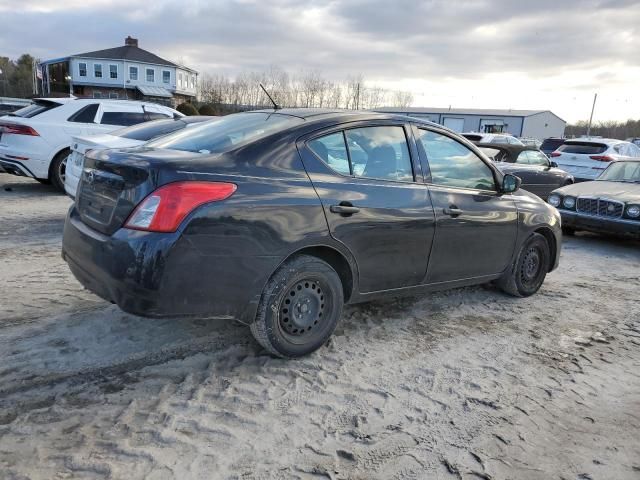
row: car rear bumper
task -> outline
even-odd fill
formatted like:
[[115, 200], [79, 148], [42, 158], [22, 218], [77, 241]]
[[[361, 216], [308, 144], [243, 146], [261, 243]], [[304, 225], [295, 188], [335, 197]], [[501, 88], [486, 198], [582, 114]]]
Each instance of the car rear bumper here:
[[85, 225], [73, 207], [69, 211], [64, 227], [62, 255], [74, 275], [84, 287], [106, 300], [116, 304], [126, 312], [147, 317], [195, 316], [205, 318], [233, 318], [249, 324], [255, 317], [262, 290], [274, 266], [275, 257], [245, 257], [229, 255], [205, 255], [192, 245], [189, 239], [179, 231], [174, 233], [156, 233], [122, 229], [110, 236], [98, 232]]
[[35, 175], [24, 165], [20, 162], [15, 160], [11, 160], [6, 158], [0, 157], [0, 171], [10, 174], [35, 178]]
[[615, 219], [603, 217], [598, 217], [569, 211], [559, 210], [562, 218], [562, 226], [578, 230], [582, 230], [591, 231], [597, 233], [611, 233], [621, 235], [640, 236], [640, 221], [624, 219]]

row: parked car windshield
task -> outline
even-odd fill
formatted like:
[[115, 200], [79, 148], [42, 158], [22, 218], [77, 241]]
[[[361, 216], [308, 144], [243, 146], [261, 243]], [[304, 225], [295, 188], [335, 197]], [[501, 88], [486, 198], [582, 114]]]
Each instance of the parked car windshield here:
[[302, 118], [275, 113], [248, 112], [225, 116], [218, 121], [212, 122], [179, 131], [148, 143], [147, 147], [205, 153], [222, 153], [239, 146], [264, 137], [303, 122]]
[[607, 150], [607, 146], [606, 144], [590, 142], [566, 142], [556, 149], [559, 152], [571, 154], [586, 154], [590, 155], [597, 154], [601, 154]]
[[62, 105], [56, 102], [44, 100], [35, 100], [32, 104], [8, 114], [11, 116], [26, 118], [31, 118], [42, 113], [55, 108], [56, 108]]
[[618, 161], [611, 164], [597, 179], [601, 181], [612, 181], [623, 182], [640, 183], [640, 162]]

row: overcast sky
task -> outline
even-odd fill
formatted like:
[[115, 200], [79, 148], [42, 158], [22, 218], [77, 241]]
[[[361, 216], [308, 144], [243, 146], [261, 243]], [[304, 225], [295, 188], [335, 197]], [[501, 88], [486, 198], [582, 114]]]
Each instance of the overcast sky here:
[[121, 45], [128, 34], [140, 39], [140, 46], [168, 59], [181, 62], [202, 72], [234, 74], [244, 70], [261, 70], [275, 64], [294, 74], [302, 70], [317, 69], [330, 79], [340, 80], [351, 74], [362, 74], [368, 83], [396, 90], [408, 90], [414, 94], [414, 106], [540, 109], [549, 109], [568, 121], [588, 119], [594, 92], [599, 94], [595, 120], [640, 118], [640, 2], [631, 0], [531, 0], [527, 1], [455, 0], [416, 1], [388, 0], [315, 1], [299, 0], [156, 0], [148, 3], [131, 0], [0, 0], [0, 55], [16, 58], [24, 51], [45, 59]]

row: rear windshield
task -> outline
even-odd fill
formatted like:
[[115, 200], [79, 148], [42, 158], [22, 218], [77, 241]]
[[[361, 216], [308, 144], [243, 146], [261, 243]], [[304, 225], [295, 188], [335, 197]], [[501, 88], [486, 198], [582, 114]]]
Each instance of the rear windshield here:
[[62, 105], [60, 103], [44, 100], [35, 100], [33, 104], [27, 106], [13, 112], [8, 115], [15, 116], [25, 118], [31, 118], [42, 113], [53, 109]]
[[148, 143], [147, 146], [154, 148], [170, 149], [203, 153], [221, 153], [267, 136], [303, 122], [301, 118], [276, 113], [248, 112], [225, 116], [219, 120], [179, 131]]
[[606, 144], [597, 143], [589, 142], [566, 142], [557, 149], [558, 152], [573, 154], [588, 154], [588, 155], [604, 153], [608, 148]]
[[114, 131], [111, 135], [139, 141], [147, 141], [185, 128], [187, 124], [183, 121], [170, 119], [164, 119], [162, 120], [156, 120], [139, 124]]
[[564, 143], [564, 139], [545, 139], [542, 143], [540, 147], [541, 150], [554, 150]]

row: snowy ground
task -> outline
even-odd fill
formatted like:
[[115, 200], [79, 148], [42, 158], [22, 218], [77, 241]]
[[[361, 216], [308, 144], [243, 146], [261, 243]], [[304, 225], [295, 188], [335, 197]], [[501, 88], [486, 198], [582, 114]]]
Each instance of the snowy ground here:
[[61, 230], [70, 200], [39, 184], [0, 173], [0, 479], [111, 478], [115, 479], [226, 478], [248, 479], [297, 478], [370, 479], [640, 479], [640, 243], [587, 235], [566, 239], [559, 270], [549, 275], [540, 293], [528, 299], [512, 299], [489, 287], [467, 288], [410, 299], [347, 308], [337, 332], [326, 347], [302, 361], [272, 359], [257, 346], [247, 328], [230, 322], [183, 320], [149, 320], [125, 314], [79, 287], [60, 257]]

